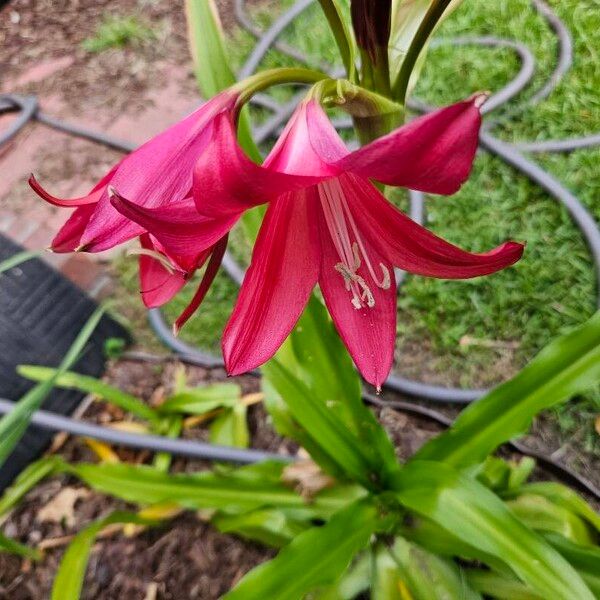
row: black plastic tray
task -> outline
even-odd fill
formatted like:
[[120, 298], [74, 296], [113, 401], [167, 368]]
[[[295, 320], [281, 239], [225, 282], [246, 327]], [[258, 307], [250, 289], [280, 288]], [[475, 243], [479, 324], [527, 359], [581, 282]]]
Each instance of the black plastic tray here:
[[[81, 290], [37, 257], [28, 261], [0, 275], [0, 397], [17, 401], [33, 384], [18, 375], [15, 370], [18, 364], [37, 364], [49, 366], [57, 366], [67, 350], [97, 305]], [[39, 456], [48, 445], [53, 433], [31, 426], [0, 470], [0, 490], [4, 489], [27, 464]], [[127, 330], [106, 315], [98, 325], [82, 357], [74, 369], [87, 375], [101, 376], [105, 367], [104, 342], [109, 338], [122, 338], [129, 341]], [[55, 389], [46, 399], [43, 408], [65, 415], [70, 414], [82, 400], [84, 394], [74, 391]], [[22, 251], [21, 247], [0, 235], [0, 261]]]

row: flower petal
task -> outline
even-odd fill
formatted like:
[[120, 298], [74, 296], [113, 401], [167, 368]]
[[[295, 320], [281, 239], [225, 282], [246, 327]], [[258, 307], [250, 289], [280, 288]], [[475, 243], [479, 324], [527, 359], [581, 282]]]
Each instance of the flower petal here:
[[29, 177], [28, 182], [31, 188], [43, 199], [54, 206], [65, 207], [74, 207], [97, 203], [102, 195], [106, 187], [110, 182], [120, 163], [118, 163], [102, 178], [86, 196], [69, 199], [62, 199], [55, 196], [46, 191], [37, 180], [33, 174]]
[[[289, 174], [277, 170], [265, 162], [265, 166], [258, 165], [249, 159], [238, 144], [236, 130], [232, 115], [224, 112], [215, 117], [211, 142], [199, 157], [194, 168], [193, 195], [198, 211], [202, 214], [213, 218], [238, 213], [273, 199], [284, 193], [300, 189], [314, 184], [323, 178], [318, 170], [308, 170], [306, 176]], [[306, 161], [306, 147], [297, 149], [304, 153]], [[328, 173], [332, 170], [325, 165], [324, 170]]]
[[401, 186], [429, 193], [454, 194], [469, 176], [477, 148], [481, 118], [479, 107], [484, 96], [480, 95], [425, 115], [359, 149], [337, 162], [335, 166], [364, 177], [374, 179], [388, 185]]
[[[123, 159], [111, 180], [111, 185], [127, 198], [139, 205], [151, 208], [178, 201], [190, 195], [193, 169], [198, 157], [208, 144], [212, 136], [212, 121], [218, 113], [232, 108], [237, 97], [230, 92], [223, 92], [203, 105], [189, 116], [152, 139]], [[82, 242], [88, 251], [102, 251], [132, 238], [143, 232], [143, 228], [114, 211], [107, 189], [99, 199], [97, 208], [82, 238]]]
[[[389, 373], [393, 362], [396, 331], [396, 287], [393, 269], [389, 269], [390, 279], [388, 289], [383, 289], [375, 284], [369, 277], [364, 266], [359, 271], [367, 283], [375, 301], [374, 306], [357, 309], [353, 306], [351, 293], [346, 289], [344, 278], [335, 267], [340, 261], [323, 214], [319, 210], [320, 218], [319, 225], [322, 253], [322, 259], [319, 283], [325, 302], [340, 335], [362, 376], [379, 390]], [[387, 266], [389, 262], [380, 254], [374, 246], [363, 240], [369, 258], [374, 266], [381, 263]]]
[[209, 219], [198, 214], [193, 200], [189, 197], [181, 201], [158, 208], [146, 208], [138, 205], [124, 198], [117, 192], [113, 190], [112, 202], [115, 208], [123, 215], [151, 233], [162, 245], [169, 256], [187, 272], [197, 268], [198, 259], [202, 255], [220, 239], [227, 234], [237, 221], [239, 215], [235, 214], [219, 219]]
[[200, 306], [217, 274], [218, 270], [220, 266], [227, 246], [228, 234], [226, 234], [215, 246], [206, 269], [199, 286], [191, 301], [174, 323], [173, 329], [175, 336], [179, 331]]
[[522, 244], [509, 241], [486, 253], [477, 254], [468, 252], [442, 239], [416, 223], [388, 202], [382, 194], [368, 181], [352, 175], [345, 175], [342, 180], [342, 184], [361, 233], [371, 241], [395, 266], [412, 273], [438, 278], [463, 279], [490, 274], [512, 265], [521, 258], [524, 248]]
[[[171, 272], [159, 261], [147, 255], [140, 255], [139, 260], [140, 293], [145, 306], [149, 308], [154, 308], [164, 304], [172, 299], [186, 283], [185, 273], [175, 269]], [[159, 248], [152, 240], [150, 234], [143, 234], [140, 238], [141, 248], [155, 252], [160, 252]]]
[[62, 253], [73, 252], [79, 249], [81, 245], [81, 237], [95, 209], [95, 204], [88, 204], [77, 207], [66, 221], [52, 241], [51, 248], [53, 252]]
[[285, 195], [270, 204], [256, 242], [250, 266], [246, 274], [233, 312], [223, 334], [222, 347], [228, 373], [234, 375], [249, 371], [271, 358], [292, 330], [307, 302], [310, 294], [317, 281], [319, 269], [319, 245], [315, 220], [316, 200], [313, 190], [309, 189]]

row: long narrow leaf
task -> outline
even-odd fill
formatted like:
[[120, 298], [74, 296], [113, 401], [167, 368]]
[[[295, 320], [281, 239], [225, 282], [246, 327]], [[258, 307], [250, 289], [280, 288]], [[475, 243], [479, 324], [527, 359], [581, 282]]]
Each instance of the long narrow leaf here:
[[301, 534], [282, 550], [276, 558], [254, 569], [230, 592], [224, 596], [224, 600], [299, 600], [316, 588], [330, 584], [339, 578], [346, 569], [354, 557], [367, 543], [370, 537], [379, 528], [380, 520], [376, 507], [366, 501], [360, 501], [349, 506], [334, 515], [327, 524], [321, 527], [315, 527]]
[[65, 355], [55, 375], [49, 379], [36, 385], [18, 401], [12, 411], [0, 420], [0, 466], [4, 463], [28, 427], [33, 412], [38, 409], [55, 384], [57, 377], [66, 371], [76, 362], [104, 313], [106, 308], [99, 307], [92, 314]]
[[[399, 469], [394, 449], [385, 431], [362, 401], [360, 380], [346, 351], [323, 305], [316, 297], [312, 296], [296, 327], [274, 360], [264, 366], [264, 374], [267, 381], [267, 409], [276, 411], [273, 415], [276, 425], [284, 425], [285, 433], [303, 444], [323, 469], [337, 477], [340, 471], [368, 486], [384, 485], [386, 480]], [[278, 392], [281, 402], [270, 397], [271, 386]], [[299, 433], [294, 422], [301, 426]], [[289, 414], [286, 418], [286, 407]]]
[[557, 534], [545, 534], [545, 539], [574, 567], [596, 597], [600, 599], [600, 547], [596, 546], [583, 546], [575, 544]]
[[518, 577], [535, 591], [552, 600], [592, 600], [594, 596], [581, 578], [565, 559], [540, 537], [521, 523], [497, 496], [481, 484], [442, 463], [419, 461], [409, 464], [397, 475], [394, 487], [401, 503], [418, 514], [430, 519], [460, 539], [485, 553], [496, 557], [510, 567]]
[[315, 498], [310, 505], [298, 494], [284, 485], [279, 479], [255, 477], [248, 477], [243, 469], [222, 473], [207, 472], [196, 474], [169, 474], [148, 466], [119, 464], [83, 464], [64, 465], [63, 470], [81, 479], [92, 488], [124, 500], [145, 505], [171, 503], [190, 509], [212, 509], [230, 512], [248, 511], [266, 507], [306, 508], [311, 510], [315, 516], [327, 516], [348, 502], [344, 499], [325, 495]]
[[512, 493], [508, 494], [508, 497], [515, 497], [521, 494], [531, 494], [541, 496], [551, 501], [557, 505], [568, 509], [582, 518], [592, 525], [599, 534], [600, 532], [600, 516], [587, 502], [571, 489], [557, 482], [536, 482], [524, 485]]
[[489, 597], [499, 600], [545, 600], [543, 596], [532, 591], [526, 586], [518, 581], [495, 573], [491, 571], [484, 571], [480, 569], [470, 569], [465, 572], [469, 584], [475, 589]]
[[218, 408], [232, 408], [238, 402], [241, 395], [241, 390], [240, 386], [230, 383], [221, 383], [208, 386], [188, 389], [183, 390], [168, 398], [159, 408], [160, 413], [172, 413], [201, 415]]
[[32, 463], [25, 468], [21, 472], [15, 480], [4, 492], [0, 500], [0, 523], [3, 517], [9, 511], [39, 482], [44, 478], [57, 470], [61, 462], [53, 457], [44, 458]]
[[157, 413], [150, 407], [138, 398], [95, 378], [70, 371], [59, 373], [57, 369], [34, 365], [19, 365], [16, 370], [20, 375], [28, 379], [39, 382], [46, 382], [55, 377], [55, 385], [59, 387], [78, 390], [88, 394], [92, 394], [142, 419], [155, 422], [158, 418]]
[[26, 250], [18, 253], [0, 262], [0, 274], [9, 270], [27, 261], [40, 255], [42, 253], [39, 251], [30, 251]]
[[38, 550], [29, 547], [5, 536], [0, 531], [0, 553], [6, 553], [15, 555], [34, 560], [38, 560], [41, 558], [41, 554]]
[[295, 420], [317, 441], [319, 445], [348, 477], [368, 488], [373, 487], [373, 472], [369, 454], [357, 438], [336, 416], [324, 403], [314, 397], [308, 387], [298, 378], [294, 376], [276, 360], [272, 359], [264, 368], [271, 382], [285, 400], [286, 404]]
[[468, 466], [482, 461], [501, 444], [525, 432], [536, 414], [566, 400], [600, 381], [600, 311], [579, 328], [557, 339], [540, 352], [534, 360], [516, 376], [464, 410], [450, 429], [430, 441], [414, 456], [412, 460], [438, 460], [460, 467]]
[[117, 523], [152, 524], [152, 522], [130, 513], [116, 512], [109, 516], [94, 523], [78, 533], [69, 546], [63, 557], [52, 588], [51, 600], [79, 600], [91, 549], [97, 536], [106, 526]]

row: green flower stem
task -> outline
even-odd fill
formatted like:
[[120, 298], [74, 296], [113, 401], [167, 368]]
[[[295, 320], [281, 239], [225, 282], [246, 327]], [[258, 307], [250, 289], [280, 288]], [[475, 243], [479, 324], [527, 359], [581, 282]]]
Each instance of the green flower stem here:
[[424, 46], [434, 29], [436, 25], [442, 17], [451, 0], [434, 0], [424, 17], [409, 47], [392, 90], [392, 97], [401, 104], [405, 104], [409, 81], [416, 62]]
[[337, 4], [334, 0], [319, 0], [320, 5], [327, 20], [339, 50], [349, 80], [354, 82], [356, 77], [355, 51], [354, 41]]
[[315, 70], [303, 68], [278, 68], [264, 71], [249, 77], [234, 85], [231, 89], [238, 92], [240, 94], [237, 105], [240, 107], [249, 101], [252, 96], [259, 92], [276, 85], [295, 83], [300, 84], [314, 84], [329, 77], [325, 74]]

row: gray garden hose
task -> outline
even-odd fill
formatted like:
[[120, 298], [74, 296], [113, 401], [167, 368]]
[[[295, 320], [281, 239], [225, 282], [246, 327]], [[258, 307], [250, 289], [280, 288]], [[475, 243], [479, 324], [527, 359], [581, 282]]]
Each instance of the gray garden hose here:
[[[33, 414], [31, 421], [33, 425], [55, 431], [64, 431], [70, 434], [86, 438], [90, 438], [116, 445], [167, 453], [195, 458], [243, 464], [251, 464], [265, 460], [292, 461], [295, 457], [256, 450], [214, 445], [197, 441], [173, 438], [156, 435], [131, 433], [97, 425], [76, 419], [37, 409]], [[4, 399], [0, 399], [0, 414], [8, 414], [14, 407], [14, 402]]]

